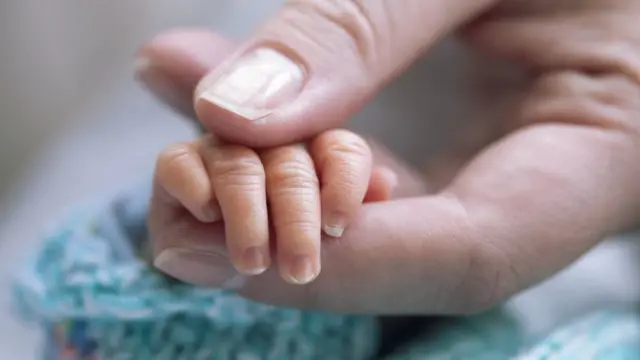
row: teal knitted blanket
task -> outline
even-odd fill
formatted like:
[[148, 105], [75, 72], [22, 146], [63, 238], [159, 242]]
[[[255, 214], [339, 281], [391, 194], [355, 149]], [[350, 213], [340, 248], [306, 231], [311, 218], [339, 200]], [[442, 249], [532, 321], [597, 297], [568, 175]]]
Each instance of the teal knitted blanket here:
[[[230, 292], [194, 287], [176, 282], [154, 271], [138, 254], [146, 238], [146, 221], [148, 189], [136, 189], [72, 212], [45, 240], [41, 249], [15, 280], [15, 298], [25, 318], [36, 321], [48, 335], [48, 347], [42, 350], [43, 359], [60, 360], [165, 359], [169, 360], [192, 359], [284, 360], [336, 359], [354, 360], [379, 359], [377, 352], [381, 334], [379, 321], [375, 317], [349, 316], [274, 307], [248, 301]], [[500, 360], [505, 359], [527, 360], [640, 359], [640, 309], [609, 309], [577, 319], [549, 334], [533, 338], [525, 336], [518, 321], [505, 310], [497, 309], [478, 316], [451, 319], [435, 332], [418, 334], [383, 358], [389, 360], [475, 359]]]

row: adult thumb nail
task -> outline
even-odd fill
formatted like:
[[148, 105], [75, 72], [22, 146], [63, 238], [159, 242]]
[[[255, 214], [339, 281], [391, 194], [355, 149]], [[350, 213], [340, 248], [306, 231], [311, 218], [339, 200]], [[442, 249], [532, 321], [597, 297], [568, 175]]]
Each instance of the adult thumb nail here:
[[216, 72], [202, 81], [197, 90], [197, 101], [206, 101], [250, 121], [255, 121], [264, 119], [280, 106], [294, 99], [301, 90], [304, 83], [304, 69], [294, 61], [276, 50], [264, 47], [260, 47], [252, 50], [234, 60], [232, 64], [222, 67], [222, 71]]
[[391, 80], [402, 72], [429, 47], [458, 25], [497, 0], [413, 0], [389, 4], [385, 1], [341, 1], [297, 0], [284, 2], [283, 7], [243, 44], [236, 53], [202, 82], [197, 89], [195, 107], [200, 121], [212, 132], [232, 142], [252, 147], [271, 147], [304, 140], [322, 131], [342, 125], [364, 106]]

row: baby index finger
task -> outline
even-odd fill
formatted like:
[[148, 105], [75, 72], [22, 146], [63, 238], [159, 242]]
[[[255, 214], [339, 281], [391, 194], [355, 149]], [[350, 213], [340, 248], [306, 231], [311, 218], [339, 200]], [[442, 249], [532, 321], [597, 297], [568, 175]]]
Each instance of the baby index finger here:
[[231, 145], [216, 145], [212, 143], [212, 146], [203, 147], [203, 155], [225, 222], [226, 241], [229, 255], [232, 262], [238, 271], [247, 275], [257, 275], [267, 270], [270, 265], [269, 232], [269, 223], [266, 199], [265, 174], [260, 158], [255, 152], [246, 147]]

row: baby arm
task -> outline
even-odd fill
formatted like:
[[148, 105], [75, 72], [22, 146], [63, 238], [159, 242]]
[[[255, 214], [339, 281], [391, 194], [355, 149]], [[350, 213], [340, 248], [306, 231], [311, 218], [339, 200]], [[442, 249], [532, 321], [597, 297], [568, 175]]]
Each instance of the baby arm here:
[[155, 183], [195, 218], [204, 223], [211, 223], [224, 220], [229, 258], [239, 272], [248, 275], [257, 275], [270, 268], [272, 252], [277, 258], [278, 269], [282, 278], [291, 284], [305, 284], [315, 279], [320, 271], [320, 245], [322, 232], [331, 237], [340, 237], [355, 216], [364, 201], [381, 201], [389, 198], [394, 179], [392, 174], [383, 168], [372, 170], [372, 154], [365, 140], [353, 133], [343, 130], [332, 130], [320, 134], [306, 144], [289, 145], [258, 151], [246, 147], [221, 143], [212, 136], [207, 135], [195, 141], [168, 146], [157, 158]]

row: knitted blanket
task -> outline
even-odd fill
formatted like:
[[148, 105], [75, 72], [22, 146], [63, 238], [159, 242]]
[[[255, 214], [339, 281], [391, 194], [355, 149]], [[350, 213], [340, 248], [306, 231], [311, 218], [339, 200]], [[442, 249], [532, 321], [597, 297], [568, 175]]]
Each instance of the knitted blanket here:
[[[146, 221], [149, 187], [136, 188], [71, 212], [46, 238], [39, 252], [15, 279], [15, 298], [26, 320], [34, 320], [48, 335], [48, 347], [42, 350], [44, 360], [182, 359], [295, 360], [327, 359], [348, 360], [381, 359], [377, 354], [381, 333], [377, 317], [339, 315], [275, 307], [252, 302], [227, 291], [197, 288], [173, 280], [155, 271], [140, 255], [147, 236]], [[505, 310], [499, 308], [477, 316], [451, 319], [436, 331], [417, 335], [410, 342], [400, 345], [389, 355], [384, 355], [386, 360], [475, 359], [499, 360], [586, 359], [640, 360], [640, 309], [609, 309], [577, 319], [549, 334], [541, 334], [533, 338], [524, 334], [518, 321]]]

